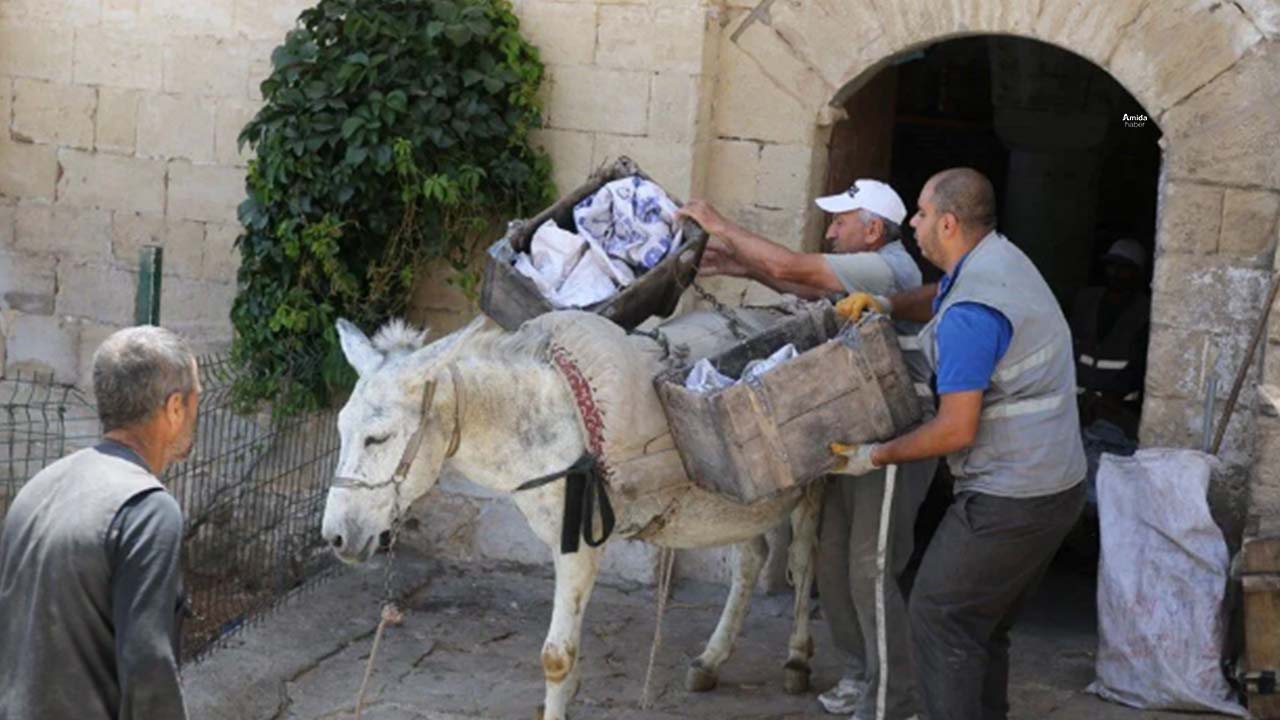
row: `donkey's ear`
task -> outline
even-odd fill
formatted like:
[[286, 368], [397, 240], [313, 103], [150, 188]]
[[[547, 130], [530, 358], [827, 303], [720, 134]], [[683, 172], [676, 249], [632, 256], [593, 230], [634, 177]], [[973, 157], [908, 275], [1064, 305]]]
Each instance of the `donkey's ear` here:
[[482, 329], [487, 320], [486, 316], [480, 315], [462, 328], [416, 351], [405, 360], [402, 370], [406, 385], [419, 385], [436, 370], [455, 359], [466, 343]]
[[337, 320], [336, 325], [342, 349], [347, 360], [359, 376], [363, 376], [377, 369], [383, 361], [383, 356], [374, 347], [366, 335], [354, 324], [344, 318]]

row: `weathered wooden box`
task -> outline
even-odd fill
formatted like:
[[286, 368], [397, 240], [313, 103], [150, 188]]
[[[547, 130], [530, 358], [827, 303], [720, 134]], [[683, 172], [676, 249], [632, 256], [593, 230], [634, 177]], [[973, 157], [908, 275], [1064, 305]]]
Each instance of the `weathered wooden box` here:
[[1250, 714], [1259, 720], [1280, 720], [1280, 518], [1254, 516], [1248, 524], [1240, 555], [1239, 569], [1242, 581], [1244, 624], [1244, 661], [1241, 665]]
[[[484, 272], [480, 303], [483, 312], [508, 330], [515, 330], [525, 321], [556, 309], [542, 295], [531, 280], [517, 271], [513, 265], [518, 253], [527, 251], [534, 232], [550, 218], [563, 229], [574, 230], [573, 211], [575, 205], [611, 181], [634, 175], [651, 180], [630, 158], [620, 157], [617, 161], [593, 173], [587, 182], [528, 221], [512, 221], [505, 236], [490, 247]], [[694, 279], [707, 239], [706, 233], [695, 222], [684, 220], [681, 246], [613, 297], [581, 309], [604, 316], [626, 329], [632, 329], [650, 317], [670, 315], [684, 290]]]
[[710, 359], [718, 371], [737, 378], [750, 360], [766, 357], [787, 343], [794, 343], [801, 355], [759, 376], [758, 381], [737, 384], [715, 392], [703, 393], [686, 389], [683, 383], [691, 368], [674, 369], [659, 375], [654, 382], [670, 424], [672, 436], [689, 476], [702, 487], [747, 504], [824, 475], [835, 465], [827, 444], [834, 442], [856, 443], [886, 440], [918, 423], [922, 410], [889, 319], [874, 316], [838, 335], [835, 317], [829, 304], [823, 303], [824, 311], [788, 318]]

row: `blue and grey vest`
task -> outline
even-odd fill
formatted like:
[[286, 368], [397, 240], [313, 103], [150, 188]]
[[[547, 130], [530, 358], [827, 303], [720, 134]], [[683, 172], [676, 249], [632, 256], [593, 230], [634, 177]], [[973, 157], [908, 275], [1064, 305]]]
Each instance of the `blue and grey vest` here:
[[932, 319], [919, 333], [920, 347], [930, 367], [936, 371], [938, 360], [936, 328], [950, 307], [961, 302], [978, 302], [1000, 311], [1010, 322], [1014, 332], [1009, 346], [992, 375], [990, 387], [983, 393], [983, 407], [977, 435], [972, 446], [947, 457], [958, 491], [975, 491], [1004, 497], [1035, 497], [1061, 492], [1082, 481], [1087, 469], [1079, 430], [1074, 361], [1070, 330], [1053, 294], [1030, 259], [1004, 237], [992, 231], [970, 252], [958, 277]]

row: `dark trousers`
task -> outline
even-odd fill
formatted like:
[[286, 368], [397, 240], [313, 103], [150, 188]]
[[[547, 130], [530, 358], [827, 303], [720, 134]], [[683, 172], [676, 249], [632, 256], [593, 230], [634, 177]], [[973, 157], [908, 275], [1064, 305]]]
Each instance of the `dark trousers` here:
[[929, 720], [1004, 720], [1008, 715], [1009, 632], [1017, 614], [1083, 509], [1086, 494], [1083, 482], [1063, 492], [1038, 498], [1014, 499], [969, 492], [957, 495], [937, 530], [923, 558], [908, 606], [920, 695]]

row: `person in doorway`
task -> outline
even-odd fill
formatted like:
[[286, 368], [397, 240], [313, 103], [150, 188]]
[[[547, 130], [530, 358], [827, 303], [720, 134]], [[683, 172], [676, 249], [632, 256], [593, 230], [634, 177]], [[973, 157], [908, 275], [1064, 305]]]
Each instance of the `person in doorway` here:
[[1142, 398], [1149, 327], [1150, 299], [1145, 287], [1146, 250], [1133, 239], [1120, 239], [1113, 243], [1102, 259], [1106, 279], [1105, 286], [1084, 288], [1077, 296], [1071, 319], [1071, 329], [1075, 349], [1081, 420], [1085, 427], [1104, 420], [1122, 431], [1127, 438], [1136, 441]]
[[955, 497], [923, 556], [909, 604], [918, 682], [926, 715], [932, 720], [997, 720], [1008, 715], [1009, 632], [1019, 609], [1083, 510], [1086, 463], [1078, 429], [1075, 369], [1068, 325], [1048, 285], [1026, 255], [996, 231], [995, 193], [989, 180], [974, 169], [956, 168], [936, 173], [922, 188], [912, 225], [924, 257], [946, 273], [940, 283], [883, 299], [857, 293], [840, 302], [839, 313], [856, 319], [869, 307], [891, 312], [894, 317], [926, 323], [920, 333], [921, 349], [934, 372], [939, 404], [936, 416], [905, 435], [880, 444], [833, 445], [832, 450], [846, 459], [846, 472], [857, 473], [924, 458], [946, 456], [955, 480]]
[[[885, 482], [883, 469], [873, 469], [860, 476], [832, 475], [824, 490], [817, 574], [819, 592], [837, 649], [844, 655], [845, 672], [837, 684], [818, 696], [826, 711], [863, 720], [905, 720], [915, 713], [915, 695], [905, 603], [896, 581], [912, 555], [916, 513], [929, 488], [936, 462], [911, 463], [891, 489]], [[827, 253], [798, 253], [732, 224], [706, 202], [693, 200], [680, 213], [697, 221], [712, 235], [701, 269], [703, 274], [723, 274], [751, 278], [780, 291], [812, 299], [856, 291], [886, 294], [920, 287], [921, 271], [902, 244], [900, 224], [907, 214], [899, 195], [885, 182], [860, 178], [846, 191], [815, 199], [818, 207], [833, 215], [825, 236]], [[899, 327], [899, 332], [913, 335], [919, 328], [909, 323]], [[887, 502], [889, 530], [879, 533]]]
[[73, 453], [37, 473], [14, 498], [0, 534], [0, 665], [0, 716], [8, 720], [180, 720], [186, 717], [178, 672], [179, 614], [184, 611], [179, 562], [183, 520], [178, 504], [157, 478], [169, 464], [188, 455], [193, 444], [200, 391], [195, 358], [185, 343], [168, 330], [145, 325], [114, 332], [96, 351], [93, 360], [93, 383], [104, 436], [96, 446]]

